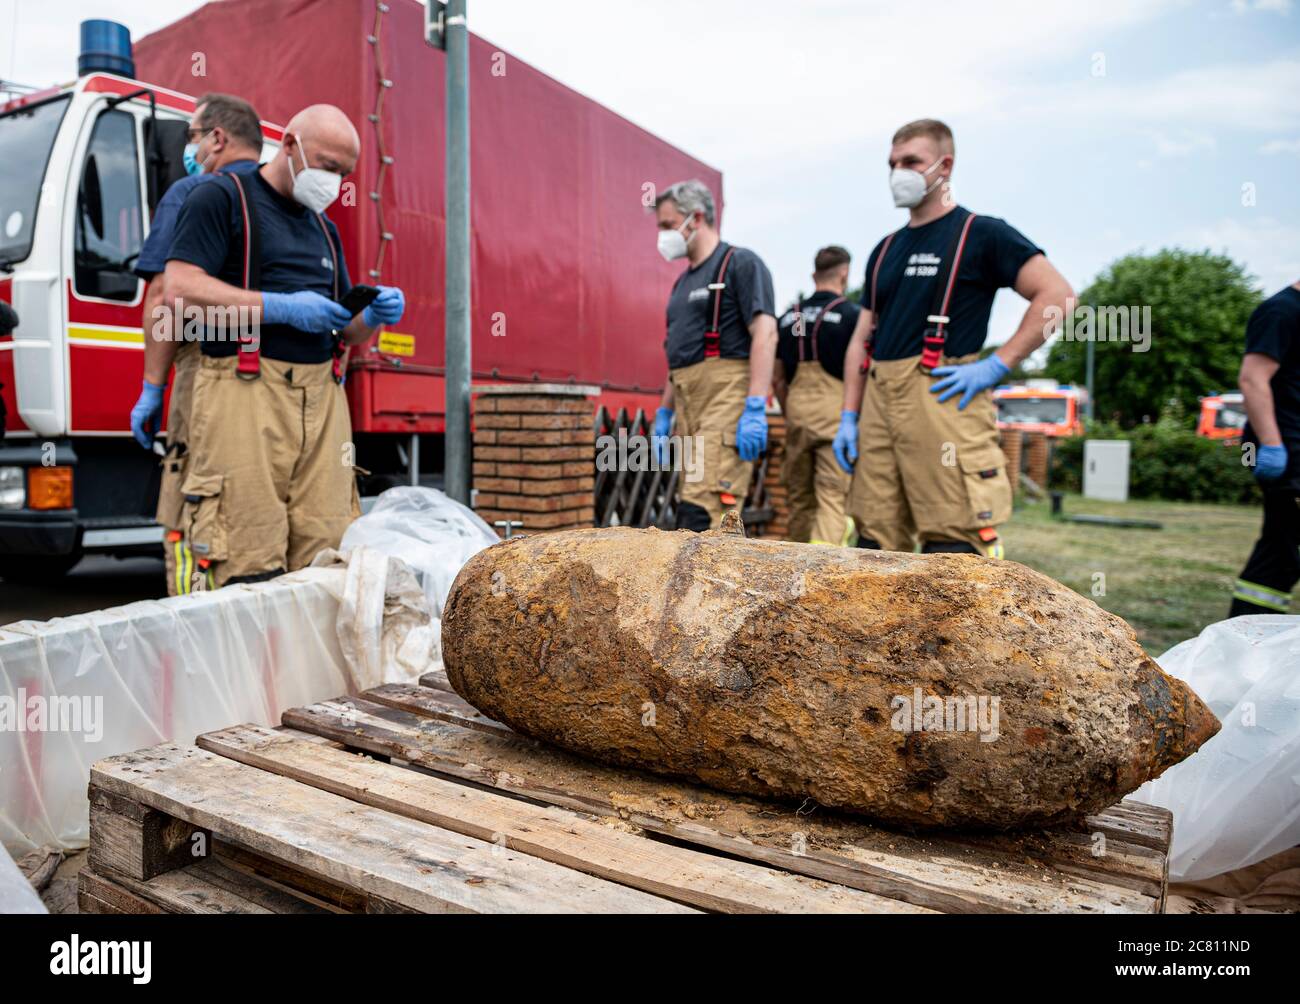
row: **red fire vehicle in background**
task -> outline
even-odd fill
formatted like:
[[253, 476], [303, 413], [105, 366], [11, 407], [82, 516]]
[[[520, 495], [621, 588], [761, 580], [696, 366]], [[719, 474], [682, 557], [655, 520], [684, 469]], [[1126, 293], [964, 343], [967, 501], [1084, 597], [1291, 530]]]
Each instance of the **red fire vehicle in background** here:
[[1211, 395], [1200, 399], [1201, 410], [1199, 414], [1196, 432], [1199, 436], [1222, 440], [1228, 443], [1235, 443], [1241, 440], [1247, 419], [1243, 395], [1239, 392]]
[[1030, 380], [1023, 384], [998, 386], [992, 394], [997, 408], [999, 429], [1015, 429], [1026, 432], [1043, 432], [1051, 439], [1082, 434], [1084, 430], [1082, 407], [1087, 399], [1086, 390], [1068, 385], [1060, 385], [1052, 380]]
[[[158, 481], [157, 459], [131, 439], [128, 418], [142, 379], [142, 284], [132, 272], [157, 200], [182, 173], [181, 152], [194, 97], [213, 90], [244, 96], [264, 118], [264, 161], [274, 154], [282, 123], [309, 103], [333, 103], [349, 114], [363, 137], [361, 160], [329, 214], [338, 226], [353, 281], [401, 286], [409, 304], [400, 324], [352, 351], [347, 386], [359, 466], [372, 472], [363, 494], [401, 483], [440, 481], [444, 424], [444, 54], [424, 42], [424, 9], [416, 0], [224, 0], [143, 38], [116, 62], [83, 53], [77, 81], [0, 104], [0, 296], [19, 317], [13, 331], [0, 330], [0, 373], [8, 434], [0, 444], [0, 577], [18, 579], [62, 574], [85, 553], [156, 553], [161, 530], [152, 521]], [[654, 221], [647, 211], [655, 190], [681, 178], [700, 178], [722, 199], [720, 173], [480, 38], [470, 38], [474, 379], [481, 381], [573, 382], [600, 386], [604, 406], [653, 409], [666, 374], [662, 348], [665, 298], [679, 269], [656, 254]]]

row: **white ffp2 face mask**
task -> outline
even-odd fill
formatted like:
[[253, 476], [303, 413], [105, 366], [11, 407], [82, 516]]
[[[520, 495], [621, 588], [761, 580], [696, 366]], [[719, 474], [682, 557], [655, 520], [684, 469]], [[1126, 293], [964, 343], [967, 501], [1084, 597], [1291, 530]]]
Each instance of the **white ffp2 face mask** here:
[[305, 150], [300, 135], [297, 139], [298, 148], [303, 159], [303, 169], [295, 172], [293, 166], [293, 158], [289, 157], [289, 165], [293, 181], [293, 195], [295, 200], [313, 212], [322, 213], [338, 198], [343, 178], [336, 173], [319, 168], [312, 168], [307, 165]]
[[[657, 238], [658, 251], [665, 260], [671, 262], [686, 255], [689, 241], [681, 232], [681, 227], [685, 227], [689, 221], [689, 216], [678, 229], [666, 230], [659, 230]], [[690, 237], [694, 238], [694, 231]]]
[[918, 205], [934, 188], [943, 183], [943, 177], [937, 180], [927, 188], [926, 177], [942, 163], [942, 157], [923, 173], [909, 168], [895, 168], [890, 175], [890, 184], [895, 206], [901, 208], [912, 208]]

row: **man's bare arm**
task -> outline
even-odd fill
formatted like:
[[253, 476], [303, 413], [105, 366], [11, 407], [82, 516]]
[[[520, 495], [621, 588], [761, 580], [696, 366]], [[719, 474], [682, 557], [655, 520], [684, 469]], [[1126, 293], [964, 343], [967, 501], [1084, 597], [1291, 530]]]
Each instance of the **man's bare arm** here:
[[1036, 254], [1023, 264], [1018, 273], [1014, 287], [1029, 303], [1018, 329], [1008, 341], [997, 349], [996, 354], [1009, 369], [1013, 369], [1043, 344], [1054, 330], [1056, 325], [1048, 320], [1050, 308], [1057, 308], [1061, 319], [1073, 305], [1074, 293], [1069, 283], [1048, 260], [1045, 255]]
[[788, 391], [788, 383], [785, 372], [784, 366], [780, 359], [774, 361], [772, 384], [773, 392], [784, 415], [787, 411], [786, 402]]
[[1244, 355], [1239, 377], [1239, 386], [1244, 396], [1246, 409], [1250, 424], [1261, 445], [1270, 446], [1282, 445], [1282, 439], [1276, 417], [1271, 381], [1279, 368], [1279, 362], [1271, 357], [1261, 353], [1248, 353]]
[[209, 274], [197, 265], [176, 259], [168, 261], [165, 273], [165, 302], [168, 307], [175, 307], [178, 301], [183, 301], [183, 306], [194, 306], [202, 309], [227, 307], [256, 308], [259, 321], [263, 303], [261, 292], [231, 285]]
[[[160, 386], [166, 383], [177, 352], [182, 325], [174, 323], [162, 325], [160, 315], [172, 309], [170, 303], [165, 302], [165, 276], [160, 273], [151, 280], [146, 290], [142, 310], [142, 325], [144, 337], [144, 379], [156, 386]], [[170, 332], [170, 337], [160, 337], [161, 332]]]
[[766, 399], [772, 391], [772, 382], [776, 348], [778, 338], [776, 320], [772, 314], [760, 313], [753, 318], [749, 325], [751, 340], [749, 364], [749, 385], [748, 396], [760, 396]]
[[861, 368], [866, 356], [866, 340], [871, 330], [873, 317], [871, 311], [863, 309], [860, 313], [857, 323], [847, 346], [843, 372], [844, 396], [842, 410], [858, 412], [862, 402], [865, 378]]

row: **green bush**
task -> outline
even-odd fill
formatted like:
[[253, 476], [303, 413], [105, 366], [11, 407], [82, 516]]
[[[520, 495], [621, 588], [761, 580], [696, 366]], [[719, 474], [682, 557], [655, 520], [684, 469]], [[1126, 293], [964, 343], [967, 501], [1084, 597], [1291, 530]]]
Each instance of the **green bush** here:
[[[1134, 498], [1156, 498], [1170, 500], [1240, 504], [1259, 503], [1259, 495], [1251, 470], [1243, 465], [1240, 447], [1197, 436], [1180, 415], [1169, 413], [1155, 422], [1124, 429], [1111, 422], [1094, 422], [1086, 439], [1126, 439], [1130, 441], [1130, 496]], [[1053, 489], [1078, 492], [1082, 489], [1084, 437], [1071, 437], [1056, 441], [1053, 451], [1050, 485]]]

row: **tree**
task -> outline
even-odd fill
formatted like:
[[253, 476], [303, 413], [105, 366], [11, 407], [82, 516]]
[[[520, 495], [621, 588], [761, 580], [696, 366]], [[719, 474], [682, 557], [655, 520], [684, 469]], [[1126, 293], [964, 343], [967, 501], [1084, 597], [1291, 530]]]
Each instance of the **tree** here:
[[1173, 405], [1191, 415], [1199, 412], [1198, 397], [1234, 388], [1243, 350], [1246, 322], [1262, 298], [1243, 268], [1224, 255], [1165, 248], [1151, 255], [1135, 254], [1120, 258], [1103, 271], [1080, 296], [1077, 309], [1050, 346], [1045, 375], [1065, 383], [1084, 385], [1088, 338], [1095, 339], [1094, 416], [1114, 419], [1127, 427], [1157, 417]]

